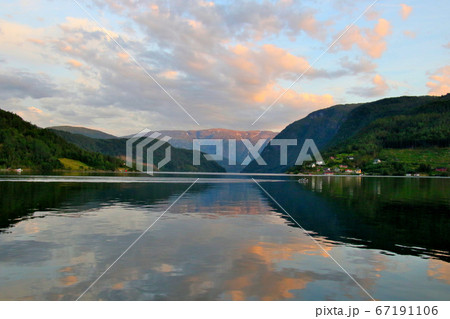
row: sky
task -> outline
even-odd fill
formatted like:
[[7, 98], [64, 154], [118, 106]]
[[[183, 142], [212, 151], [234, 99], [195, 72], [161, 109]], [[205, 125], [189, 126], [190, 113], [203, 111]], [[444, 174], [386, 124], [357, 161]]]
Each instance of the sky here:
[[13, 112], [41, 127], [61, 125], [85, 126], [118, 135], [126, 135], [142, 130], [224, 128], [238, 130], [279, 130], [313, 111], [337, 104], [366, 102], [388, 97], [407, 95], [442, 95], [450, 92], [450, 2], [446, 0], [425, 1], [349, 0], [268, 1], [112, 0], [21, 0], [0, 2], [0, 108]]

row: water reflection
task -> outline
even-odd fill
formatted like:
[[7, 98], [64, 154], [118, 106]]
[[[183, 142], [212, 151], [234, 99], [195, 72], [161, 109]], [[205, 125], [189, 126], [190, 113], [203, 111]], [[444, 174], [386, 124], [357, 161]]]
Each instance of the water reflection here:
[[[254, 183], [203, 183], [196, 185], [83, 297], [87, 300], [367, 300], [368, 296], [306, 235], [266, 197]], [[421, 300], [446, 299], [450, 291], [450, 269], [448, 261], [449, 199], [444, 190], [449, 186], [445, 180], [412, 181], [392, 179], [339, 179], [313, 178], [309, 184], [302, 185], [290, 180], [283, 182], [261, 182], [263, 186], [350, 273], [378, 300]], [[149, 226], [190, 184], [180, 183], [129, 184], [107, 183], [38, 183], [0, 182], [0, 220], [4, 232], [0, 234], [0, 300], [74, 300]]]
[[[120, 183], [71, 183], [65, 182], [61, 183], [35, 182], [3, 182], [0, 178], [0, 232], [5, 230], [10, 226], [28, 217], [36, 217], [69, 214], [64, 217], [80, 217], [80, 213], [98, 209], [102, 207], [112, 206], [119, 203], [123, 206], [131, 208], [135, 207], [142, 208], [151, 207], [156, 204], [165, 202], [170, 195], [182, 193], [189, 184], [183, 183], [172, 183], [148, 184], [138, 187], [134, 184]], [[208, 186], [204, 184], [196, 187], [193, 192], [200, 191]]]
[[[306, 184], [285, 183], [282, 188], [269, 183], [261, 185], [306, 229], [335, 242], [340, 242], [370, 248], [374, 248], [400, 254], [431, 256], [450, 262], [449, 248], [450, 244], [450, 197], [448, 193], [450, 183], [448, 179], [365, 178], [351, 177], [345, 178], [319, 177], [314, 177]], [[276, 208], [275, 204], [268, 201], [268, 204]]]

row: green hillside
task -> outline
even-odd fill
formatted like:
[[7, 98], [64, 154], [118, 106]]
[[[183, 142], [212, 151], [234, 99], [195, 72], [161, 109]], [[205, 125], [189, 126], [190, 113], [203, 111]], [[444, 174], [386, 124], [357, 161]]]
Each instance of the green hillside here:
[[121, 166], [122, 161], [114, 157], [84, 150], [66, 141], [62, 138], [51, 131], [40, 128], [25, 121], [17, 115], [0, 109], [0, 168], [27, 168], [48, 171], [54, 169], [63, 169], [64, 165], [60, 162], [59, 158], [64, 158], [78, 161], [90, 168], [101, 170], [114, 170]]
[[[448, 170], [450, 138], [450, 94], [440, 97], [430, 96], [389, 98], [369, 103], [336, 106], [314, 112], [302, 119], [291, 124], [275, 137], [275, 139], [296, 138], [300, 146], [288, 148], [288, 166], [279, 166], [279, 146], [267, 146], [261, 154], [268, 166], [257, 166], [255, 160], [245, 168], [244, 172], [288, 172], [323, 173], [325, 168], [329, 167], [338, 172], [339, 167], [353, 169], [360, 168], [364, 173], [394, 175], [401, 175], [411, 173], [422, 173], [434, 175], [446, 175]], [[310, 138], [314, 140], [321, 152], [327, 165], [319, 168], [308, 168], [306, 163], [301, 167], [293, 167], [303, 141]], [[376, 158], [381, 161], [374, 164]]]
[[405, 97], [387, 98], [372, 102], [362, 104], [351, 111], [345, 121], [336, 133], [332, 140], [326, 145], [328, 148], [342, 143], [359, 132], [378, 119], [408, 114], [415, 109], [420, 111], [420, 107], [437, 100], [437, 97], [429, 96], [421, 96], [419, 97]]
[[[442, 172], [436, 171], [436, 169], [450, 169], [450, 95], [439, 98], [430, 101], [425, 100], [423, 104], [416, 104], [403, 110], [402, 114], [380, 117], [361, 129], [355, 134], [347, 139], [343, 137], [348, 132], [347, 127], [343, 126], [343, 132], [338, 132], [332, 143], [325, 151], [325, 156], [339, 157], [343, 154], [352, 154], [353, 160], [348, 163], [350, 167], [359, 167], [366, 173], [390, 175], [401, 175], [411, 173], [423, 173], [435, 175], [447, 175]], [[352, 114], [348, 117], [355, 123], [358, 122], [359, 115]], [[381, 159], [380, 163], [373, 164], [374, 159]]]
[[[90, 151], [97, 152], [110, 156], [118, 157], [124, 160], [126, 156], [126, 143], [127, 139], [123, 138], [109, 139], [98, 139], [90, 138], [86, 136], [52, 129], [48, 129], [61, 137], [68, 142], [72, 143], [83, 149]], [[216, 162], [207, 160], [202, 155], [200, 165], [196, 166], [193, 165], [193, 157], [192, 150], [178, 148], [171, 146], [171, 161], [161, 168], [161, 171], [174, 171], [225, 172], [225, 169]], [[157, 163], [165, 157], [165, 151], [166, 147], [163, 145], [154, 152], [154, 162]], [[144, 163], [146, 159], [146, 154], [144, 154]]]
[[[322, 149], [327, 166], [335, 169], [344, 164], [350, 169], [360, 168], [363, 173], [389, 175], [400, 175], [418, 173], [433, 175], [447, 175], [450, 167], [450, 95], [439, 97], [406, 97], [387, 99], [365, 104], [350, 112], [346, 121], [327, 146]], [[305, 167], [291, 169], [292, 172], [309, 171]]]

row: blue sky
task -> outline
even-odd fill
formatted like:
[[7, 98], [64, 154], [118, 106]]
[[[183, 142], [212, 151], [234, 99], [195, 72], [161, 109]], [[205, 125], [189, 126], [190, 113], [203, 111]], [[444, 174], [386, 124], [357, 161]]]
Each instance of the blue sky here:
[[[324, 51], [374, 1], [339, 1], [335, 0], [313, 1], [160, 1], [112, 0], [78, 1], [88, 14], [72, 0], [62, 1], [24, 0], [0, 3], [0, 107], [15, 112], [38, 126], [68, 125], [87, 126], [120, 135], [129, 134], [144, 129], [197, 129], [217, 127], [244, 130], [259, 129], [278, 130], [315, 110], [340, 103], [364, 102], [392, 96], [411, 95], [440, 95], [450, 92], [450, 25], [446, 16], [450, 8], [449, 1], [378, 1], [353, 25], [331, 49], [312, 65]], [[276, 99], [277, 101], [256, 123], [251, 125]], [[286, 92], [291, 83], [307, 70], [306, 74]], [[89, 14], [98, 21], [100, 25], [93, 21]], [[126, 54], [115, 42], [125, 48]], [[113, 42], [106, 33], [115, 37]]]

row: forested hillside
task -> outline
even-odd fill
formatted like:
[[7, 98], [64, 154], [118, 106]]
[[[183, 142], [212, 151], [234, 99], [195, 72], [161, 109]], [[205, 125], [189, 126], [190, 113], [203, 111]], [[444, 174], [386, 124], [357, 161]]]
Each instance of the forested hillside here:
[[[338, 132], [335, 138], [324, 151], [325, 157], [349, 157], [354, 159], [346, 163], [351, 167], [360, 167], [364, 172], [389, 175], [401, 175], [409, 173], [436, 173], [436, 169], [447, 170], [450, 164], [450, 94], [441, 98], [427, 99], [420, 103], [404, 108], [400, 114], [381, 117], [376, 119], [350, 137], [344, 138], [350, 131], [347, 125], [342, 127], [342, 131]], [[354, 123], [358, 123], [359, 114], [353, 114], [348, 117]], [[375, 164], [374, 160], [381, 160]]]
[[84, 150], [69, 143], [62, 138], [51, 131], [40, 128], [30, 123], [25, 121], [17, 115], [0, 109], [0, 168], [28, 168], [46, 171], [54, 169], [63, 169], [64, 166], [59, 159], [64, 158], [81, 162], [93, 169], [106, 170], [114, 170], [121, 166], [122, 161], [116, 158], [98, 153]]

